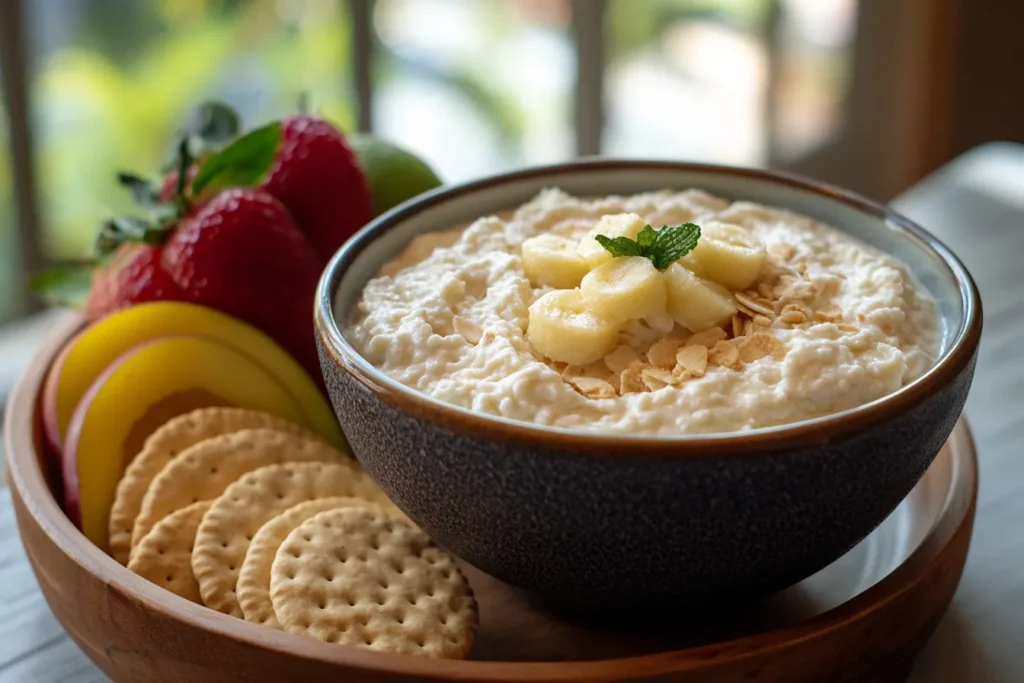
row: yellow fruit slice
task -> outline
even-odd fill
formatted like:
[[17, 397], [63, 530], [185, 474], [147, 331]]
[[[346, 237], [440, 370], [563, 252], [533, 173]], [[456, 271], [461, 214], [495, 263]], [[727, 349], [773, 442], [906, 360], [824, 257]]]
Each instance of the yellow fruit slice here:
[[618, 326], [597, 316], [585, 307], [579, 289], [573, 290], [558, 290], [547, 293], [530, 306], [527, 337], [537, 351], [552, 360], [577, 365], [585, 365], [600, 359], [618, 345]]
[[302, 409], [280, 381], [249, 357], [222, 343], [197, 337], [166, 337], [145, 343], [125, 354], [104, 371], [84, 395], [70, 421], [63, 459], [66, 510], [90, 540], [102, 548], [107, 549], [108, 519], [117, 484], [128, 462], [140, 449], [146, 438], [168, 419], [201, 407], [224, 405], [261, 410], [309, 426]]
[[155, 302], [138, 305], [111, 315], [93, 324], [72, 340], [60, 360], [51, 369], [44, 392], [43, 417], [48, 439], [57, 448], [61, 447], [72, 415], [82, 397], [96, 379], [116, 358], [138, 344], [161, 337], [181, 335], [206, 337], [226, 344], [245, 354], [279, 380], [295, 398], [310, 429], [336, 447], [348, 450], [333, 412], [316, 383], [287, 352], [269, 337], [251, 325], [210, 308], [179, 302]]
[[525, 240], [522, 244], [521, 250], [524, 272], [533, 286], [548, 286], [560, 289], [571, 289], [577, 287], [589, 270], [587, 262], [577, 253], [576, 243], [560, 236], [546, 234]]
[[594, 269], [583, 278], [580, 289], [583, 300], [588, 310], [613, 323], [620, 324], [629, 320], [662, 316], [666, 310], [666, 290], [663, 278], [650, 259], [638, 256], [615, 258]]
[[611, 260], [613, 256], [595, 239], [599, 234], [609, 238], [624, 237], [635, 239], [641, 230], [645, 227], [645, 223], [640, 216], [630, 213], [623, 213], [603, 216], [598, 222], [580, 242], [578, 246], [578, 253], [588, 264], [591, 269], [595, 268]]
[[744, 290], [755, 282], [760, 273], [765, 257], [765, 245], [742, 227], [736, 225], [718, 222], [712, 222], [702, 227], [701, 235], [696, 247], [680, 260], [681, 264], [699, 276], [721, 284], [735, 291]]
[[668, 310], [676, 322], [693, 332], [699, 332], [709, 328], [724, 325], [737, 310], [732, 297], [728, 291], [719, 284], [701, 279], [678, 263], [673, 263], [663, 273], [666, 286], [668, 302]]

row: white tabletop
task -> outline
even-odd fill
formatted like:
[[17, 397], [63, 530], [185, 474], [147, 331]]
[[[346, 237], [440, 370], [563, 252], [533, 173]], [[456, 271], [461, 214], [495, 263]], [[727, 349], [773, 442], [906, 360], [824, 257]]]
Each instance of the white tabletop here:
[[977, 371], [965, 411], [973, 429], [980, 463], [979, 503], [971, 547], [963, 579], [950, 610], [921, 655], [911, 681], [915, 683], [1014, 683], [1024, 680], [1024, 448], [1024, 265], [1024, 145], [995, 144], [975, 149], [927, 179], [894, 202], [894, 206], [939, 236], [965, 263], [980, 288], [985, 316], [983, 338]]
[[[980, 287], [985, 311], [985, 325], [980, 360], [966, 412], [974, 430], [980, 462], [980, 495], [976, 524], [966, 570], [952, 606], [917, 662], [911, 683], [1013, 683], [1024, 680], [1024, 420], [1024, 268], [1019, 264], [1024, 257], [1024, 145], [989, 145], [975, 150], [943, 168], [894, 202], [895, 207], [934, 232], [964, 260]], [[8, 492], [0, 486], [0, 683], [94, 683], [108, 680], [66, 636], [50, 613], [38, 589], [18, 539]]]

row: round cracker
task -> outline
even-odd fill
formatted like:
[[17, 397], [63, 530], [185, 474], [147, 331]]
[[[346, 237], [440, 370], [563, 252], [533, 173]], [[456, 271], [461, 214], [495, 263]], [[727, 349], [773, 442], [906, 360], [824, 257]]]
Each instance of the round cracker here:
[[477, 608], [472, 591], [451, 556], [438, 549], [424, 532], [387, 513], [349, 506], [319, 513], [290, 532], [278, 551], [271, 569], [271, 598], [277, 618], [287, 631], [311, 636], [319, 640], [387, 652], [446, 658], [464, 658], [470, 651], [478, 624]]
[[347, 459], [344, 455], [317, 437], [292, 434], [269, 429], [247, 429], [213, 437], [190, 447], [169, 462], [151, 482], [133, 529], [133, 545], [143, 538], [159, 520], [175, 511], [200, 500], [212, 500], [245, 473], [265, 466], [287, 462], [342, 462]]
[[161, 520], [140, 543], [128, 564], [128, 568], [133, 572], [171, 592], [195, 603], [202, 604], [199, 588], [191, 567], [191, 556], [196, 534], [202, 518], [211, 505], [211, 501], [200, 501], [175, 512]]
[[129, 463], [118, 485], [109, 520], [109, 552], [122, 566], [128, 563], [132, 546], [132, 532], [146, 492], [153, 479], [173, 457], [189, 447], [214, 436], [250, 428], [268, 428], [292, 434], [313, 435], [308, 430], [289, 421], [264, 412], [240, 408], [217, 407], [199, 409], [172, 419], [148, 436], [142, 449]]
[[200, 525], [192, 557], [192, 563], [204, 604], [223, 613], [241, 617], [242, 613], [235, 594], [237, 579], [251, 540], [263, 524], [282, 512], [304, 501], [329, 497], [350, 496], [376, 502], [386, 507], [393, 505], [360, 467], [354, 462], [350, 464], [331, 463], [290, 463], [265, 467], [245, 474], [216, 499]]
[[271, 568], [278, 549], [289, 533], [307, 519], [321, 512], [342, 507], [368, 507], [384, 512], [380, 506], [361, 499], [349, 497], [333, 497], [307, 501], [292, 507], [265, 523], [255, 535], [249, 545], [236, 585], [236, 596], [245, 619], [249, 621], [280, 629], [280, 625], [274, 612], [270, 596], [270, 582]]

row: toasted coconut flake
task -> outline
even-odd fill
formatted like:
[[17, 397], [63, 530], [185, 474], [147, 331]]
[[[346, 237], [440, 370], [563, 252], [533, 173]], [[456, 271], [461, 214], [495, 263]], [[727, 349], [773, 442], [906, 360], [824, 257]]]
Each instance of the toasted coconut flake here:
[[767, 327], [772, 324], [772, 320], [770, 317], [762, 315], [756, 315], [752, 320], [755, 327]]
[[562, 371], [562, 377], [567, 380], [573, 378], [583, 376], [584, 372], [582, 367], [570, 364], [565, 367]]
[[613, 398], [617, 395], [613, 386], [607, 380], [583, 376], [569, 378], [569, 383], [588, 399], [598, 399]]
[[756, 297], [752, 297], [744, 292], [739, 292], [734, 295], [737, 304], [743, 308], [748, 309], [750, 317], [758, 314], [765, 315], [774, 315], [774, 311], [770, 306], [766, 306], [759, 302]]
[[717, 342], [727, 339], [728, 335], [724, 329], [718, 327], [714, 327], [699, 332], [690, 337], [687, 343], [689, 345], [701, 345], [711, 349]]
[[743, 332], [743, 319], [741, 316], [733, 314], [731, 322], [732, 332], [733, 337], [737, 337], [742, 336]]
[[659, 367], [645, 368], [641, 373], [641, 379], [648, 389], [655, 391], [670, 385], [677, 385], [681, 380], [681, 378], [676, 377], [671, 370]]
[[732, 344], [723, 340], [716, 343], [710, 350], [708, 356], [709, 365], [731, 368], [736, 368], [740, 362], [738, 349]]
[[861, 329], [855, 325], [843, 322], [841, 322], [836, 325], [840, 331], [855, 333], [861, 331]]
[[630, 393], [635, 393], [647, 391], [647, 386], [642, 379], [642, 372], [647, 367], [640, 363], [635, 363], [620, 374], [620, 393], [623, 395]]
[[709, 351], [706, 347], [698, 345], [688, 345], [678, 350], [676, 357], [676, 370], [684, 371], [688, 376], [699, 377], [705, 374], [708, 363]]
[[650, 365], [659, 368], [670, 369], [674, 367], [676, 363], [676, 353], [679, 347], [678, 343], [670, 339], [662, 339], [652, 345], [647, 353], [647, 359]]
[[839, 306], [833, 303], [826, 306], [814, 312], [814, 319], [827, 322], [837, 322], [843, 320], [843, 311]]
[[469, 343], [475, 345], [479, 343], [483, 335], [483, 330], [477, 323], [459, 316], [454, 316], [452, 320], [454, 331], [464, 338]]
[[781, 261], [789, 261], [795, 254], [796, 250], [793, 245], [781, 243], [771, 245], [768, 249], [768, 252], [773, 256]]
[[752, 334], [754, 326], [752, 320], [746, 320], [744, 323], [743, 336], [748, 336]]
[[640, 358], [636, 351], [629, 345], [622, 344], [606, 356], [603, 360], [606, 367], [614, 374], [618, 375], [635, 363], [639, 362]]
[[741, 314], [747, 318], [751, 318], [758, 314], [758, 313], [741, 304], [737, 303], [736, 306], [740, 314]]
[[816, 292], [815, 287], [809, 282], [801, 281], [793, 284], [786, 288], [779, 298], [783, 301], [797, 301], [811, 299], [815, 296]]
[[769, 334], [763, 333], [757, 333], [748, 337], [738, 348], [739, 356], [742, 361], [748, 363], [758, 360], [767, 356], [771, 356], [777, 359], [781, 359], [785, 354], [785, 348], [781, 341]]
[[779, 319], [790, 324], [801, 324], [806, 322], [810, 316], [810, 310], [798, 303], [790, 303], [785, 305], [779, 315]]

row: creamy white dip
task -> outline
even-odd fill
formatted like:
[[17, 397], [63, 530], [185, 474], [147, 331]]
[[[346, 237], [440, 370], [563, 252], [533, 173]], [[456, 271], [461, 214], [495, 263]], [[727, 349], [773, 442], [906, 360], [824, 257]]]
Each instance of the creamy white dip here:
[[[654, 192], [583, 200], [552, 188], [508, 215], [483, 217], [465, 228], [420, 236], [365, 287], [362, 298], [350, 316], [345, 335], [372, 364], [397, 381], [451, 404], [516, 420], [573, 429], [636, 434], [720, 433], [790, 423], [853, 408], [884, 396], [916, 378], [935, 362], [940, 334], [934, 300], [899, 261], [824, 224], [787, 211], [745, 202], [731, 203], [698, 190]], [[716, 220], [741, 225], [787, 261], [774, 264], [775, 273], [793, 272], [811, 287], [807, 309], [841, 310], [841, 318], [826, 322], [812, 317], [802, 324], [787, 324], [777, 317], [764, 331], [779, 339], [784, 350], [735, 367], [709, 366], [705, 374], [674, 386], [594, 400], [583, 395], [559, 373], [563, 368], [535, 352], [526, 335], [529, 305], [549, 288], [533, 288], [524, 274], [519, 249], [524, 239], [548, 232], [578, 240], [604, 215], [632, 211], [654, 226]], [[622, 341], [640, 352], [666, 334], [637, 323], [622, 331]]]

